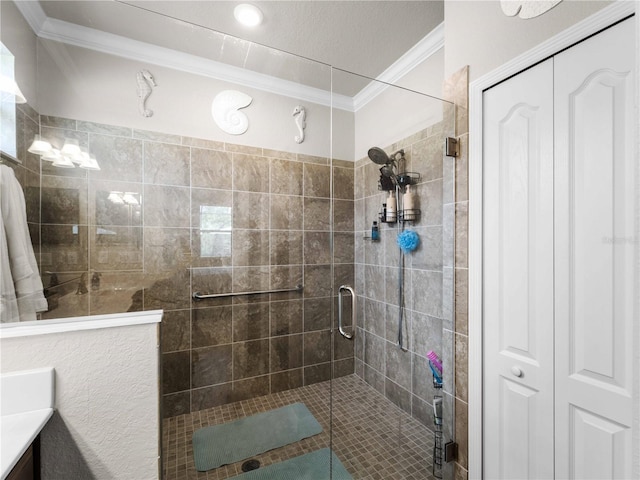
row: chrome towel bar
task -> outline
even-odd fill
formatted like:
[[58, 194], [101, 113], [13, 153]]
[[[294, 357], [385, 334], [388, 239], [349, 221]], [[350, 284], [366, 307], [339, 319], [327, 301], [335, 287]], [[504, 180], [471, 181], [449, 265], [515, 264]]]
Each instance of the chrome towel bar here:
[[200, 300], [204, 299], [217, 298], [229, 297], [249, 295], [269, 294], [273, 293], [296, 292], [302, 292], [304, 287], [300, 284], [292, 289], [286, 289], [270, 290], [262, 291], [240, 292], [227, 293], [215, 294], [202, 294], [198, 292], [194, 292], [192, 296], [194, 300]]

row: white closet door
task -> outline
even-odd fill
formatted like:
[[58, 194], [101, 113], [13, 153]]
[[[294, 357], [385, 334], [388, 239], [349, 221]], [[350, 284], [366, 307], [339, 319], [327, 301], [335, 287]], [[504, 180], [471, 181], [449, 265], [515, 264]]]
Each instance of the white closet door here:
[[634, 282], [634, 269], [638, 263], [635, 230], [634, 207], [636, 203], [638, 170], [633, 151], [634, 65], [633, 20], [628, 20], [585, 41], [555, 57], [555, 252], [556, 414], [556, 474], [558, 478], [593, 479], [631, 479], [632, 454], [633, 334], [633, 303], [638, 287]]
[[484, 311], [484, 396], [483, 401], [484, 479], [537, 479], [554, 478], [553, 406], [553, 62], [549, 60], [502, 83], [484, 93], [483, 173], [484, 183], [483, 229]]

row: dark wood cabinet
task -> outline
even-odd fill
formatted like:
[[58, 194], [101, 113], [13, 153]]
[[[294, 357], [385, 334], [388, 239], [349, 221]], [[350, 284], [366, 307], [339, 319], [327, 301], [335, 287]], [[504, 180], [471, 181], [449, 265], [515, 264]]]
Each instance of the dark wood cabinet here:
[[38, 436], [25, 452], [9, 474], [6, 480], [40, 480], [40, 437]]

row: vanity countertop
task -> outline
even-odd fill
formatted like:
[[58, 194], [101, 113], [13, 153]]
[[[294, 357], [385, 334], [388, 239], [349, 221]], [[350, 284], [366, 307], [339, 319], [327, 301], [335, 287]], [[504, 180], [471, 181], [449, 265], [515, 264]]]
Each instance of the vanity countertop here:
[[1, 434], [0, 443], [0, 478], [4, 480], [25, 452], [41, 431], [53, 414], [53, 408], [42, 409], [7, 415], [0, 416], [0, 430]]
[[53, 367], [47, 367], [31, 370], [6, 373], [0, 376], [0, 478], [4, 480], [42, 430], [53, 414], [55, 397], [55, 372]]

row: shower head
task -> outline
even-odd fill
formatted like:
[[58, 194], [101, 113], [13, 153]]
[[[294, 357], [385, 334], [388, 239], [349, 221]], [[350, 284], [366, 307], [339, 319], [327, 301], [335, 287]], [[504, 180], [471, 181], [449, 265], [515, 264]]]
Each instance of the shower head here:
[[[383, 185], [383, 189], [387, 190], [389, 188], [384, 188], [385, 184], [390, 180], [392, 183], [392, 185], [398, 185], [398, 180], [396, 175], [393, 170], [393, 167], [389, 164], [385, 164], [379, 169], [381, 174], [381, 185]], [[386, 182], [383, 180], [385, 178]]]
[[390, 190], [399, 185], [398, 178], [396, 174], [396, 168], [400, 165], [396, 162], [404, 160], [404, 150], [399, 150], [395, 152], [390, 156], [382, 149], [378, 147], [373, 147], [368, 150], [368, 157], [375, 163], [382, 166], [379, 170], [381, 174], [380, 181], [380, 185], [383, 190]]
[[387, 155], [385, 151], [378, 147], [373, 147], [368, 150], [368, 157], [375, 163], [381, 165], [386, 165], [392, 162], [391, 158]]
[[395, 174], [393, 171], [393, 167], [388, 164], [385, 164], [379, 169], [382, 175], [388, 178], [395, 178]]

